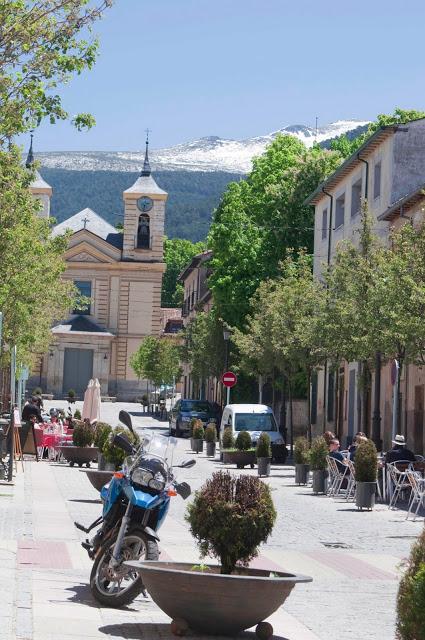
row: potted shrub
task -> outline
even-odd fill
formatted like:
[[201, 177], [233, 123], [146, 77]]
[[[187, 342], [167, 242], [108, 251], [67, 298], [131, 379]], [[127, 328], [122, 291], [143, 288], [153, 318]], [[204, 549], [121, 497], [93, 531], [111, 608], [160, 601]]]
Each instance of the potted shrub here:
[[272, 454], [271, 449], [270, 438], [268, 434], [263, 432], [259, 437], [257, 442], [256, 449], [256, 454], [258, 469], [258, 476], [270, 476], [270, 471], [271, 456]]
[[191, 419], [190, 424], [190, 443], [192, 451], [195, 451], [194, 444], [193, 431], [195, 427], [199, 426], [203, 426], [202, 421], [198, 418], [193, 418]]
[[113, 445], [113, 438], [115, 434], [124, 434], [130, 442], [132, 442], [135, 446], [139, 446], [140, 442], [139, 437], [128, 429], [121, 426], [117, 426], [111, 431], [102, 448], [102, 453], [106, 462], [110, 464], [110, 469], [114, 471], [120, 469], [127, 454], [120, 448]]
[[425, 528], [419, 537], [412, 547], [410, 555], [405, 572], [400, 582], [397, 598], [397, 640], [419, 640], [425, 638]]
[[71, 388], [68, 392], [68, 394], [67, 399], [70, 404], [75, 403], [76, 398], [76, 394], [74, 390], [72, 389]]
[[282, 604], [296, 583], [312, 579], [286, 573], [248, 568], [248, 562], [257, 555], [259, 545], [267, 540], [272, 531], [276, 516], [269, 487], [257, 477], [243, 475], [236, 477], [222, 471], [213, 474], [195, 495], [193, 502], [189, 505], [186, 518], [203, 557], [210, 555], [218, 559], [221, 564], [213, 566], [195, 565], [188, 563], [132, 561], [128, 565], [138, 569], [148, 592], [154, 601], [172, 620], [172, 632], [179, 635], [189, 628], [196, 633], [235, 636], [240, 632], [257, 624], [258, 637], [269, 638], [273, 632], [272, 625], [261, 623]]
[[110, 463], [107, 463], [104, 456], [102, 452], [103, 447], [110, 435], [112, 431], [112, 426], [106, 423], [102, 422], [97, 422], [95, 428], [94, 445], [99, 449], [98, 456], [98, 470], [102, 470], [115, 471], [115, 466]]
[[307, 484], [310, 467], [309, 464], [309, 443], [306, 437], [298, 437], [294, 443], [294, 451], [293, 455], [295, 467], [295, 483], [299, 485], [302, 484]]
[[313, 473], [313, 493], [317, 494], [320, 493], [326, 493], [327, 465], [328, 447], [323, 436], [319, 436], [313, 439], [309, 454], [310, 468]]
[[192, 435], [193, 437], [193, 449], [195, 453], [199, 453], [203, 451], [203, 439], [205, 434], [204, 429], [202, 423], [195, 426], [194, 426]]
[[81, 413], [79, 409], [76, 409], [73, 416], [75, 420], [81, 420], [82, 416], [81, 417]]
[[227, 461], [227, 451], [235, 449], [235, 440], [232, 428], [230, 427], [226, 427], [223, 432], [221, 443], [221, 447], [220, 460], [226, 463]]
[[209, 457], [214, 457], [216, 449], [216, 425], [213, 423], [209, 423], [205, 431], [206, 451], [206, 455]]
[[355, 468], [356, 486], [356, 505], [361, 511], [363, 508], [370, 509], [374, 508], [377, 474], [377, 451], [374, 443], [370, 439], [360, 441], [357, 447], [354, 464]]
[[97, 459], [98, 448], [92, 446], [94, 439], [94, 430], [88, 421], [74, 421], [73, 438], [73, 445], [65, 445], [60, 447], [61, 452], [72, 468], [76, 463], [80, 468], [84, 464], [89, 468], [91, 462]]
[[234, 449], [226, 449], [224, 456], [224, 462], [231, 464], [236, 464], [237, 468], [240, 469], [248, 465], [254, 468], [255, 458], [255, 448], [253, 448], [250, 432], [245, 431], [240, 431], [236, 437]]

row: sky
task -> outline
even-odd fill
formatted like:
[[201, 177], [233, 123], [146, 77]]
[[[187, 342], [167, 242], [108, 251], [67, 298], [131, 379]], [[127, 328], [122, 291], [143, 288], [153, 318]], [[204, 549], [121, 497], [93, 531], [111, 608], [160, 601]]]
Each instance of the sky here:
[[41, 126], [36, 136], [35, 147], [38, 151], [87, 150], [137, 150], [143, 147], [145, 129], [149, 126], [152, 148], [160, 148], [210, 135], [240, 139], [266, 134], [290, 124], [314, 125], [317, 115], [320, 126], [341, 119], [374, 119], [377, 113], [391, 113], [395, 107], [425, 109], [425, 59], [424, 46], [425, 3], [421, 0], [405, 0], [403, 4], [389, 0], [358, 0], [354, 2], [330, 0], [136, 0], [116, 0], [95, 28], [100, 40], [100, 54], [96, 65], [61, 90], [65, 106], [70, 113], [91, 112], [97, 120], [96, 128], [86, 133], [77, 133], [69, 123]]

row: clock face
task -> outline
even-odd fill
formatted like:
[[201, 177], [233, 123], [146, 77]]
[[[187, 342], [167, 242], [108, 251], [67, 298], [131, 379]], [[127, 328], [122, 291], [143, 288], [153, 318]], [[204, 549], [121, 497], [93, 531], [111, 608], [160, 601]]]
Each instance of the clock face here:
[[147, 212], [151, 210], [153, 206], [153, 202], [151, 198], [144, 196], [137, 200], [137, 205], [140, 211], [145, 212]]

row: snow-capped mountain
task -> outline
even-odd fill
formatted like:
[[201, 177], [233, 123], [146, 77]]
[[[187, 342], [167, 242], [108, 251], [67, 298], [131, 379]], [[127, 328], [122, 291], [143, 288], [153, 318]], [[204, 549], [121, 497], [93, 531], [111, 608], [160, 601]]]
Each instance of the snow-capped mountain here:
[[[341, 120], [319, 128], [316, 135], [315, 129], [302, 125], [290, 125], [269, 134], [244, 140], [223, 139], [216, 136], [204, 137], [194, 141], [167, 148], [150, 150], [151, 168], [159, 170], [224, 171], [244, 174], [250, 171], [252, 158], [261, 155], [267, 146], [279, 133], [293, 135], [303, 142], [307, 147], [311, 147], [315, 141], [322, 143], [338, 136], [366, 126], [369, 122], [354, 120]], [[49, 152], [35, 154], [44, 167], [74, 170], [93, 170], [138, 171], [143, 164], [144, 150], [138, 151], [96, 152]]]

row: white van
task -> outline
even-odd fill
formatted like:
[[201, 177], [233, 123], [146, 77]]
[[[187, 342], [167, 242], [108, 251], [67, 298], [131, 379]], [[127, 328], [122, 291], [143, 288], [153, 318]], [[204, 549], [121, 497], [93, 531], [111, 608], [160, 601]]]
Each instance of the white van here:
[[236, 438], [239, 431], [249, 431], [254, 445], [259, 437], [262, 432], [266, 432], [269, 436], [272, 444], [279, 445], [284, 444], [284, 440], [279, 430], [271, 408], [262, 404], [229, 404], [224, 408], [220, 426], [220, 443], [225, 428], [231, 427]]

